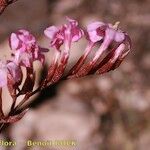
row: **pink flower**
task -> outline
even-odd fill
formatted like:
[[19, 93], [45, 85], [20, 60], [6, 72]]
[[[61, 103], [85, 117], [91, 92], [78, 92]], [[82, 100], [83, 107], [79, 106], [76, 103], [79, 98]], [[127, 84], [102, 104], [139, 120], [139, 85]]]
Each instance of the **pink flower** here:
[[89, 24], [87, 27], [88, 36], [89, 40], [90, 40], [94, 43], [101, 40], [102, 39], [103, 39], [105, 32], [106, 25], [102, 22], [96, 22]]
[[62, 44], [67, 43], [67, 47], [68, 45], [70, 48], [71, 42], [75, 42], [79, 40], [84, 34], [83, 30], [78, 26], [78, 22], [74, 20], [67, 17], [68, 24], [66, 24], [59, 28], [55, 26], [51, 26], [46, 29], [45, 30], [44, 32], [47, 37], [51, 39], [51, 46], [56, 48], [58, 50], [60, 49], [61, 45], [64, 45]]
[[28, 52], [29, 50], [29, 53], [32, 49], [32, 48], [36, 46], [36, 41], [35, 37], [26, 30], [20, 30], [15, 33], [12, 33], [10, 37], [10, 46], [12, 50], [17, 50], [23, 52]]
[[126, 38], [125, 39], [126, 35], [127, 34], [122, 31], [118, 29], [119, 22], [115, 22], [117, 23], [115, 25], [103, 23], [101, 22], [95, 22], [91, 24], [87, 27], [88, 36], [88, 40], [89, 40], [94, 43], [101, 41], [101, 45], [95, 54], [94, 59], [93, 57], [93, 62], [96, 63], [96, 62], [105, 51], [110, 47], [116, 45], [116, 46], [124, 42], [125, 42]]
[[[106, 40], [106, 37], [108, 41], [122, 42], [125, 39], [124, 32], [120, 30], [116, 27], [111, 24], [107, 24], [102, 22], [94, 22], [87, 26], [88, 38], [88, 39], [94, 43], [100, 41], [105, 38]], [[118, 25], [118, 22], [117, 23]]]
[[[93, 73], [97, 71], [100, 74], [107, 72], [116, 68], [119, 66], [125, 57], [129, 52], [131, 49], [131, 43], [130, 38], [127, 33], [124, 32], [119, 29], [118, 28], [118, 21], [115, 25], [99, 22], [95, 22], [89, 25], [88, 25], [87, 29], [88, 37], [87, 35], [88, 44], [87, 48], [86, 48], [84, 53], [80, 58], [76, 64], [74, 65], [69, 73], [69, 78], [73, 78], [82, 77], [89, 74]], [[86, 59], [92, 50], [96, 42], [100, 42], [100, 45], [98, 49], [95, 53], [93, 57], [90, 61], [86, 63]], [[102, 57], [105, 56], [104, 58]]]
[[63, 27], [60, 28], [60, 29], [54, 26], [51, 26], [47, 28], [44, 32], [44, 33], [47, 37], [51, 39], [51, 46], [56, 48], [58, 51], [60, 47], [64, 42], [64, 36], [65, 38], [64, 32], [65, 28]]
[[39, 60], [42, 63], [44, 63], [45, 57], [42, 53], [47, 51], [43, 50], [43, 48], [39, 47], [36, 41], [35, 37], [26, 30], [19, 30], [18, 32], [14, 33], [11, 34], [10, 39], [10, 46], [13, 51], [14, 59], [14, 60], [17, 64], [21, 64], [23, 66], [28, 67], [32, 67], [32, 65], [35, 60]]
[[13, 62], [9, 61], [10, 62], [5, 63], [1, 61], [0, 62], [0, 87], [2, 87], [6, 85], [7, 85], [7, 84], [8, 75], [10, 79], [11, 77], [11, 83], [14, 84], [20, 84], [20, 83], [22, 79], [22, 72], [20, 66], [19, 66]]
[[85, 34], [84, 33], [82, 29], [78, 27], [78, 22], [77, 21], [72, 19], [68, 17], [67, 18], [68, 23], [69, 21], [69, 25], [66, 25], [66, 30], [68, 28], [69, 29], [71, 33], [70, 32], [71, 36], [72, 42], [76, 42], [81, 38], [83, 38], [81, 37]]

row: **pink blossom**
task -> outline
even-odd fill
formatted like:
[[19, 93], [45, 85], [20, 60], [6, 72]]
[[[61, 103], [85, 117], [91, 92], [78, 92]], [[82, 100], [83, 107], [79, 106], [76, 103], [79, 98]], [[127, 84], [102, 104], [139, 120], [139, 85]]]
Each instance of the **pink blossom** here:
[[26, 67], [31, 67], [33, 63], [35, 60], [39, 60], [42, 63], [44, 63], [45, 57], [42, 53], [47, 51], [43, 51], [43, 48], [39, 47], [34, 36], [26, 30], [19, 30], [18, 32], [14, 33], [11, 34], [10, 39], [10, 46], [13, 51], [14, 59], [14, 61], [18, 64], [20, 64]]
[[115, 25], [102, 23], [100, 22], [96, 22], [91, 24], [87, 27], [88, 36], [90, 41], [94, 43], [102, 40], [101, 46], [99, 48], [95, 54], [94, 59], [93, 57], [93, 62], [96, 63], [96, 62], [105, 51], [110, 47], [112, 43], [117, 43], [117, 45], [124, 42], [125, 38], [125, 33], [122, 31], [118, 29], [119, 22], [115, 22], [117, 23]]
[[64, 35], [65, 37], [64, 32], [65, 29], [66, 28], [62, 27], [60, 29], [54, 26], [51, 26], [47, 28], [44, 32], [47, 37], [51, 39], [51, 46], [56, 48], [58, 51], [60, 47], [64, 42]]
[[111, 24], [107, 24], [102, 22], [96, 22], [92, 23], [87, 26], [88, 38], [88, 39], [94, 43], [100, 41], [106, 37], [107, 39], [112, 41], [112, 40], [116, 42], [121, 42], [125, 39], [124, 32], [120, 30], [116, 27]]
[[22, 80], [22, 71], [20, 66], [19, 66], [15, 63], [11, 61], [7, 63], [7, 71], [8, 73], [11, 77], [14, 82], [14, 84], [20, 84], [20, 83]]
[[51, 39], [51, 46], [54, 47], [58, 50], [60, 49], [61, 45], [64, 45], [62, 44], [67, 43], [70, 48], [71, 42], [75, 42], [79, 40], [84, 34], [83, 30], [80, 27], [79, 29], [78, 22], [75, 20], [71, 19], [67, 17], [68, 24], [64, 24], [63, 26], [59, 28], [55, 26], [51, 26], [47, 28], [46, 28], [44, 32], [47, 37]]
[[101, 40], [102, 38], [103, 40], [104, 34], [104, 30], [106, 26], [103, 22], [96, 22], [89, 24], [87, 27], [88, 36], [89, 40], [90, 40], [94, 43]]
[[29, 52], [33, 50], [31, 49], [36, 46], [36, 41], [35, 37], [26, 30], [22, 29], [24, 30], [20, 30], [15, 33], [12, 33], [10, 37], [10, 46], [12, 50], [18, 50], [22, 52], [29, 51]]
[[84, 33], [82, 29], [78, 27], [78, 22], [77, 21], [72, 19], [68, 17], [67, 18], [68, 23], [69, 21], [69, 25], [66, 25], [66, 30], [67, 28], [70, 29], [72, 42], [76, 42], [81, 38], [83, 38], [81, 37], [85, 34]]
[[22, 78], [22, 73], [21, 69], [18, 65], [13, 62], [9, 61], [10, 62], [5, 63], [1, 61], [0, 62], [0, 87], [2, 87], [6, 85], [7, 85], [7, 81], [8, 75], [9, 73], [9, 78], [10, 76], [13, 83], [14, 84], [19, 84], [21, 82]]

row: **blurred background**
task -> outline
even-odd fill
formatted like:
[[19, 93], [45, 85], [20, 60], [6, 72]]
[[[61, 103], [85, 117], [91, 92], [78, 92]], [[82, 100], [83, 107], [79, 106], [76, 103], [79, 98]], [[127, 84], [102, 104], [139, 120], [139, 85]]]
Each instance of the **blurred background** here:
[[[60, 82], [44, 91], [34, 98], [34, 100], [31, 104], [31, 109], [22, 120], [12, 125], [1, 135], [0, 139], [5, 139], [14, 140], [18, 142], [17, 146], [9, 149], [14, 150], [27, 150], [25, 141], [29, 139], [36, 140], [59, 140], [64, 139], [77, 141], [77, 146], [68, 148], [46, 147], [34, 147], [33, 150], [57, 150], [61, 149], [78, 150], [149, 150], [150, 146], [150, 65], [150, 1], [148, 0], [62, 0], [20, 0], [8, 7], [0, 17], [0, 45], [1, 57], [9, 55], [8, 38], [10, 33], [22, 28], [30, 30], [37, 37], [40, 44], [44, 46], [49, 44], [43, 34], [43, 30], [51, 24], [60, 25], [65, 21], [65, 15], [78, 20], [81, 26], [86, 27], [87, 24], [96, 21], [101, 21], [113, 23], [117, 21], [121, 22], [120, 27], [129, 34], [132, 40], [132, 50], [119, 68], [112, 72], [99, 76], [91, 76], [80, 79]], [[80, 56], [85, 46], [84, 41], [72, 47], [72, 59], [70, 59], [70, 64], [74, 63], [75, 59]], [[37, 67], [38, 77], [42, 77], [40, 67]], [[5, 106], [8, 107], [11, 100], [6, 98]], [[52, 54], [47, 57], [48, 64], [52, 57]], [[8, 150], [9, 148], [0, 147], [0, 150]]]

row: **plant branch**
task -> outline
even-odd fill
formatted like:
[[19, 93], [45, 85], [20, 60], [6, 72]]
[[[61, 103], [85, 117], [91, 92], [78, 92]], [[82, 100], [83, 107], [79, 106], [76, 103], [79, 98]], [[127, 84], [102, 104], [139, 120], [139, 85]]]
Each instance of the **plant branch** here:
[[0, 15], [1, 15], [7, 6], [11, 4], [16, 2], [17, 1], [19, 0], [0, 0]]

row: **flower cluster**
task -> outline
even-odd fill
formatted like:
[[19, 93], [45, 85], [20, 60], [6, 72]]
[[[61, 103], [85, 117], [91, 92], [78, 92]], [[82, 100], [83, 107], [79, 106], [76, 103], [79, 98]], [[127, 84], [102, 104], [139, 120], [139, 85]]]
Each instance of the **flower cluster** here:
[[83, 30], [82, 29], [78, 27], [78, 22], [75, 20], [73, 20], [69, 18], [67, 18], [68, 24], [65, 24], [59, 28], [55, 26], [51, 26], [47, 28], [44, 32], [47, 37], [51, 40], [51, 46], [57, 48], [55, 49], [60, 50], [61, 45], [65, 44], [66, 47], [65, 48], [66, 50], [70, 49], [71, 43], [72, 42], [77, 42], [84, 34]]
[[[11, 59], [4, 62], [0, 61], [0, 100], [2, 101], [1, 97], [2, 93], [1, 91], [3, 87], [7, 85], [11, 96], [12, 96], [13, 102], [11, 110], [8, 116], [2, 115], [0, 122], [6, 123], [7, 122], [13, 122], [19, 120], [24, 114], [23, 109], [20, 110], [20, 108], [32, 95], [48, 86], [53, 84], [57, 82], [62, 79], [71, 79], [85, 76], [91, 74], [101, 74], [113, 70], [119, 66], [125, 57], [129, 52], [131, 48], [131, 44], [130, 39], [127, 33], [122, 31], [118, 27], [119, 23], [118, 22], [114, 25], [101, 22], [95, 22], [88, 25], [86, 30], [81, 29], [77, 21], [69, 18], [67, 18], [67, 24], [62, 25], [61, 27], [51, 26], [45, 29], [44, 32], [45, 36], [49, 39], [50, 44], [50, 48], [54, 48], [54, 53], [53, 60], [48, 69], [47, 75], [36, 90], [34, 90], [35, 78], [35, 70], [32, 64], [36, 61], [40, 61], [44, 66], [45, 58], [45, 53], [50, 50], [43, 48], [39, 46], [36, 39], [29, 31], [25, 30], [20, 30], [10, 35], [9, 42], [11, 50], [12, 55]], [[67, 65], [70, 54], [71, 44], [80, 40], [81, 38], [85, 38], [87, 41], [87, 45], [82, 55], [79, 59], [76, 64], [75, 63], [69, 71], [65, 76], [64, 72]], [[96, 46], [97, 50], [91, 60], [86, 61], [91, 52]], [[17, 97], [21, 95], [25, 95], [24, 99], [16, 106]], [[26, 76], [23, 78], [22, 67], [26, 68]], [[0, 106], [1, 115], [3, 113], [2, 106]], [[21, 115], [16, 113], [22, 111]], [[25, 78], [24, 82], [22, 85], [23, 79]]]
[[45, 58], [43, 52], [45, 52], [45, 49], [40, 47], [37, 43], [35, 37], [27, 31], [25, 30], [19, 30], [18, 32], [14, 33], [11, 34], [10, 39], [10, 46], [13, 52], [14, 56], [14, 62], [19, 65], [27, 67], [32, 67], [33, 63], [35, 60], [39, 60], [42, 63], [44, 63]]

